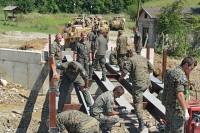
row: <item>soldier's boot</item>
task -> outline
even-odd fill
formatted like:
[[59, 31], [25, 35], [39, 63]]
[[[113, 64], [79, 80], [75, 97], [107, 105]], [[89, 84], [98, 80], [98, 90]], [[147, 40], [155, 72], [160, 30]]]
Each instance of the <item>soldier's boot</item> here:
[[139, 124], [138, 130], [141, 131], [143, 131], [144, 127], [144, 122], [142, 118], [138, 118]]
[[106, 81], [106, 77], [104, 76], [102, 76], [101, 81]]

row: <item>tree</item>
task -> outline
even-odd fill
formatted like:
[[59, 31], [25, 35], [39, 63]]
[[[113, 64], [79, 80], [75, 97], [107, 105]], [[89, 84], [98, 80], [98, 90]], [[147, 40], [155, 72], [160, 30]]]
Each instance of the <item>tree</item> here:
[[35, 0], [20, 0], [16, 1], [17, 6], [18, 6], [22, 9], [24, 13], [28, 13], [32, 12], [35, 8]]
[[[185, 55], [187, 51], [186, 51], [189, 46], [189, 42], [187, 41], [188, 35], [190, 32], [188, 26], [189, 28], [189, 24], [181, 18], [183, 18], [183, 15], [181, 11], [182, 9], [183, 3], [187, 0], [176, 0], [173, 4], [162, 8], [161, 10], [161, 14], [159, 16], [158, 14], [159, 21], [159, 25], [158, 23], [157, 30], [158, 34], [162, 34], [162, 32], [165, 36], [167, 34], [169, 38], [170, 45], [168, 44], [169, 48], [168, 46], [169, 53], [175, 55], [179, 55], [185, 53]], [[175, 49], [172, 49], [173, 48]]]

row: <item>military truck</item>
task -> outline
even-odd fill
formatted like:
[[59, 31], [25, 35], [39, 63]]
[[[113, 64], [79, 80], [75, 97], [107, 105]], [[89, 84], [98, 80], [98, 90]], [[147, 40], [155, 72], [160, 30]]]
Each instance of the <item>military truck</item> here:
[[85, 16], [84, 15], [80, 16], [80, 15], [78, 16], [73, 18], [73, 19], [68, 25], [67, 23], [65, 27], [63, 26], [64, 27], [59, 27], [60, 31], [60, 32], [62, 35], [64, 39], [64, 46], [65, 50], [67, 48], [71, 48], [73, 50], [76, 43], [76, 42], [80, 40], [80, 36], [82, 31], [90, 32], [92, 27], [92, 24], [91, 26], [87, 26], [85, 19]]
[[114, 30], [112, 29], [119, 30], [124, 30], [125, 26], [125, 18], [119, 17], [121, 16], [117, 16], [113, 18], [109, 21], [109, 24], [110, 30]]

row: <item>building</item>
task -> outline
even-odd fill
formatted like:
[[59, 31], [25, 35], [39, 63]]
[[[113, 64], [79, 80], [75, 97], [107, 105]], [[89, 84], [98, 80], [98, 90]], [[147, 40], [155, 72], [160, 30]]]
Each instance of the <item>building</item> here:
[[[156, 29], [158, 22], [159, 21], [158, 16], [161, 12], [161, 8], [163, 7], [142, 7], [139, 12], [139, 15], [138, 28], [142, 35], [143, 39], [143, 45], [144, 43], [146, 38], [146, 34], [148, 34], [148, 40], [147, 44], [149, 44], [152, 48], [154, 43], [156, 40], [157, 33], [156, 35]], [[186, 14], [192, 14], [196, 15], [197, 13], [199, 16], [200, 12], [200, 8], [184, 8], [182, 9], [183, 17], [185, 13]], [[137, 16], [138, 15], [133, 16], [136, 18]], [[191, 19], [192, 18], [188, 18], [186, 19]], [[183, 18], [185, 19], [184, 17]]]

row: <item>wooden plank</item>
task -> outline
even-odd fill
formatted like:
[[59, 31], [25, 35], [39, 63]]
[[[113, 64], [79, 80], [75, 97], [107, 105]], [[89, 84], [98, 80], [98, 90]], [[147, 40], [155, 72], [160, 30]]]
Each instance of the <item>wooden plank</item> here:
[[[121, 106], [126, 106], [127, 110], [129, 110], [134, 109], [129, 102], [125, 99], [123, 95], [121, 97], [116, 99], [117, 103]], [[101, 82], [105, 85], [103, 86], [107, 86], [105, 87], [109, 90], [107, 91], [112, 91], [113, 90], [115, 86], [106, 78], [106, 81], [103, 81]], [[102, 76], [102, 72], [98, 71], [94, 71], [94, 72], [98, 77], [100, 80]]]

